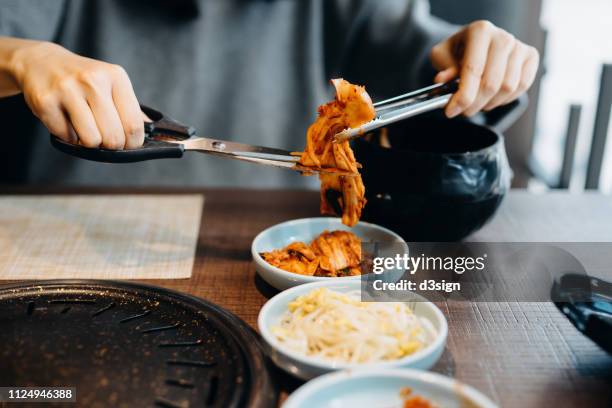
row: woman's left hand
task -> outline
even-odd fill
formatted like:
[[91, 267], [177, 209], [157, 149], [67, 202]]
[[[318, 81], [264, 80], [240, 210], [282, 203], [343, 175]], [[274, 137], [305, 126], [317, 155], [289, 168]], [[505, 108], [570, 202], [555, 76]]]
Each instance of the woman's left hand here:
[[453, 117], [463, 114], [470, 117], [482, 110], [488, 111], [511, 102], [528, 90], [535, 80], [539, 64], [539, 53], [535, 48], [527, 45], [518, 40], [511, 34], [487, 21], [477, 21], [470, 24], [433, 48], [431, 52], [431, 59], [435, 69], [439, 71], [435, 79], [437, 83], [449, 81], [456, 77], [460, 78], [459, 90], [452, 98], [445, 110], [447, 117]]

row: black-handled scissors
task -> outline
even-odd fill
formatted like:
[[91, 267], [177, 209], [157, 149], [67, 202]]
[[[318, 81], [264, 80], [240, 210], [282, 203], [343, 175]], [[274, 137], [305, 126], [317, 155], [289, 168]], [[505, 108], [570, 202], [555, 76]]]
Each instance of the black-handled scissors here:
[[181, 158], [186, 151], [193, 151], [260, 164], [289, 169], [305, 173], [329, 172], [336, 174], [353, 174], [335, 169], [320, 169], [303, 166], [297, 163], [299, 159], [297, 155], [285, 150], [251, 145], [196, 136], [196, 130], [191, 126], [185, 125], [149, 107], [141, 106], [141, 110], [153, 121], [145, 123], [145, 137], [143, 145], [138, 148], [126, 150], [111, 150], [100, 148], [89, 148], [65, 142], [55, 136], [51, 135], [51, 144], [60, 151], [73, 156], [92, 161], [111, 163], [129, 163], [168, 158]]

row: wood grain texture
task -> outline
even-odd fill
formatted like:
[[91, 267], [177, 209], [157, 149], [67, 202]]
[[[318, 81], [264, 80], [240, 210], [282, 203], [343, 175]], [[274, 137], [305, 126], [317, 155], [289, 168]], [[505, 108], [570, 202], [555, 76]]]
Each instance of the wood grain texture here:
[[[448, 346], [434, 371], [449, 375], [476, 387], [504, 407], [612, 407], [612, 359], [588, 339], [583, 336], [549, 303], [488, 302], [482, 303], [447, 301], [438, 304], [449, 322]], [[205, 214], [200, 230], [194, 269], [190, 279], [176, 280], [149, 280], [145, 282], [198, 296], [216, 303], [235, 313], [255, 328], [259, 309], [276, 291], [256, 277], [250, 254], [250, 245], [255, 235], [268, 226], [291, 219], [318, 215], [318, 194], [313, 192], [290, 192], [231, 190], [205, 190], [206, 197]], [[566, 194], [534, 195], [513, 191], [505, 202], [497, 217], [471, 240], [480, 241], [553, 241], [576, 240], [588, 241], [611, 240], [612, 211], [607, 211], [612, 200], [608, 197], [593, 195], [570, 196]], [[285, 392], [290, 392], [301, 383], [279, 371], [277, 376]], [[100, 192], [123, 193], [129, 190], [80, 190], [64, 190], [68, 193]], [[12, 190], [21, 193], [33, 193], [29, 190]]]
[[22, 279], [79, 278], [124, 279], [160, 278], [173, 279], [191, 277], [203, 202], [202, 195], [180, 196], [73, 196], [33, 197], [5, 196], [0, 199], [0, 280]]

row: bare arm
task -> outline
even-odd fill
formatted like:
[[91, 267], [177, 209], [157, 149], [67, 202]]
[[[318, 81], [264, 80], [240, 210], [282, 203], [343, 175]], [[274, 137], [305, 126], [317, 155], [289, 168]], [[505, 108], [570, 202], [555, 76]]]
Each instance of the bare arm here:
[[0, 98], [23, 93], [27, 104], [33, 112], [53, 134], [71, 143], [78, 143], [88, 147], [96, 147], [100, 146], [111, 149], [135, 148], [143, 144], [144, 130], [142, 114], [127, 73], [120, 66], [80, 56], [71, 52], [56, 44], [8, 37], [0, 37]]
[[482, 110], [488, 111], [513, 101], [528, 90], [535, 80], [539, 64], [539, 53], [535, 48], [521, 42], [509, 33], [487, 21], [477, 21], [466, 26], [433, 48], [431, 54], [432, 63], [439, 72], [435, 82], [443, 82], [460, 77], [460, 87], [446, 108], [446, 113], [450, 118], [462, 114], [470, 117]]
[[14, 67], [15, 53], [20, 49], [34, 45], [37, 42], [33, 41], [6, 37], [0, 37], [0, 98], [19, 94], [21, 91], [14, 75]]
[[511, 34], [487, 21], [477, 21], [463, 27], [449, 25], [431, 15], [427, 0], [331, 0], [327, 3], [328, 27], [326, 63], [335, 63], [335, 70], [331, 69], [331, 75], [343, 75], [355, 82], [367, 84], [370, 94], [379, 99], [392, 96], [402, 91], [429, 83], [434, 75], [426, 61], [425, 54], [430, 53], [436, 82], [443, 82], [460, 78], [460, 88], [446, 108], [447, 116], [452, 117], [460, 115], [472, 116], [482, 110], [491, 110], [514, 100], [529, 89], [536, 77], [539, 64], [539, 56], [536, 49], [518, 40]]

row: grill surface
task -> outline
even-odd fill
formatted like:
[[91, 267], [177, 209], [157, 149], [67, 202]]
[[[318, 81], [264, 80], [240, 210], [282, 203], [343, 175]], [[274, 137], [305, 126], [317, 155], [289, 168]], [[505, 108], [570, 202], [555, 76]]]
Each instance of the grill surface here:
[[4, 386], [75, 386], [78, 406], [97, 407], [266, 407], [276, 405], [276, 395], [258, 339], [252, 330], [236, 316], [203, 300], [155, 287], [120, 282], [82, 281], [48, 281], [0, 287], [0, 383]]

